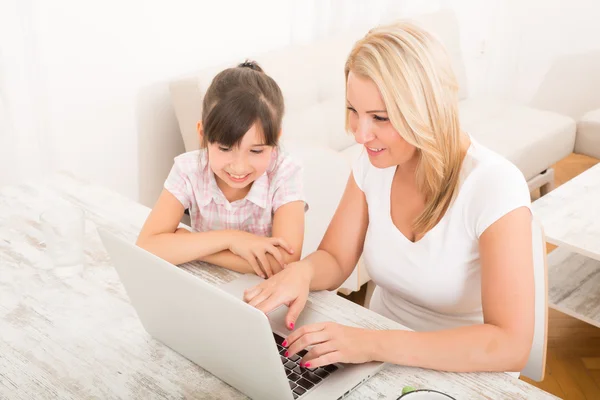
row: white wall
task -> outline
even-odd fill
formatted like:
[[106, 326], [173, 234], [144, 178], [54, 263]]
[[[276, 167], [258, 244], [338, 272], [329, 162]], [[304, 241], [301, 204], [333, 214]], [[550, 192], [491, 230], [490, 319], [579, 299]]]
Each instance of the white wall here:
[[44, 75], [49, 120], [46, 129], [52, 137], [53, 168], [71, 170], [101, 184], [106, 185], [134, 199], [151, 197], [150, 192], [156, 192], [147, 183], [148, 177], [167, 172], [173, 157], [183, 150], [172, 110], [168, 101], [166, 81], [174, 76], [211, 64], [233, 59], [241, 59], [248, 54], [285, 45], [289, 39], [289, 3], [275, 0], [246, 1], [124, 1], [120, 0], [84, 1], [55, 0], [51, 2], [41, 0], [34, 3], [33, 14], [35, 32], [38, 38], [38, 60]]
[[51, 154], [47, 150], [48, 144], [45, 120], [46, 114], [45, 104], [41, 89], [42, 85], [37, 57], [36, 36], [32, 28], [32, 1], [0, 0], [0, 186], [18, 182], [23, 179], [36, 176], [48, 165]]
[[470, 85], [474, 88], [476, 95], [491, 95], [558, 112], [577, 118], [585, 111], [600, 107], [600, 44], [600, 0], [446, 0], [445, 4], [455, 9], [461, 26], [462, 45], [465, 53]]
[[92, 0], [83, 2], [74, 0], [1, 0], [0, 5], [0, 185], [59, 169], [67, 169], [149, 205], [154, 201], [174, 156], [184, 150], [169, 100], [166, 82], [175, 76], [196, 70], [206, 65], [232, 61], [293, 43], [303, 43], [348, 27], [357, 22], [374, 24], [393, 13], [406, 15], [435, 10], [442, 6], [455, 8], [460, 25], [471, 94], [480, 95], [491, 94], [560, 111], [575, 103], [565, 92], [565, 81], [578, 88], [570, 97], [584, 98], [576, 108], [586, 108], [596, 101], [598, 90], [580, 96], [581, 91], [594, 89], [587, 78], [597, 73], [556, 72], [556, 61], [567, 56], [562, 68], [591, 63], [569, 63], [571, 53], [600, 49], [600, 3], [596, 0], [331, 0], [301, 0], [209, 1], [193, 0], [155, 1], [131, 0]]
[[520, 17], [522, 29], [521, 42], [518, 55], [518, 69], [514, 85], [516, 98], [542, 108], [554, 110], [578, 118], [583, 112], [600, 107], [600, 0], [530, 0], [522, 6], [512, 5], [512, 12]]

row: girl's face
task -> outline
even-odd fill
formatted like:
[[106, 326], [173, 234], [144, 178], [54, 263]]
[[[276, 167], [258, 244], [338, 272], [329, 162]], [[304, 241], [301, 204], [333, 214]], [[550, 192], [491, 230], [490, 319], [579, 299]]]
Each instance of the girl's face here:
[[415, 161], [416, 148], [404, 140], [394, 128], [389, 120], [385, 104], [377, 87], [371, 79], [360, 76], [350, 71], [347, 81], [347, 107], [349, 111], [349, 124], [356, 141], [365, 147], [372, 165], [378, 168], [385, 168], [397, 165], [403, 165], [410, 161]]
[[257, 179], [264, 174], [270, 164], [273, 147], [264, 144], [264, 140], [259, 126], [255, 123], [245, 134], [238, 146], [230, 147], [226, 147], [217, 143], [209, 143], [207, 147], [208, 152], [209, 166], [215, 175], [218, 186], [223, 191], [227, 198], [245, 196], [249, 190], [252, 183]]

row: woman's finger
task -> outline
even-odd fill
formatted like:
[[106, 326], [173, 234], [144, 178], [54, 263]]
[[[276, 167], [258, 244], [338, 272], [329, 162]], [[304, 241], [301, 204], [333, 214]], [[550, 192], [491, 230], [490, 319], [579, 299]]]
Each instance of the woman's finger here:
[[262, 283], [260, 284], [255, 286], [244, 291], [244, 301], [249, 302], [264, 290], [264, 287]]
[[[329, 333], [323, 330], [313, 332], [308, 332], [304, 334], [298, 338], [294, 341], [289, 341], [288, 345], [288, 349], [289, 355], [296, 354], [307, 347], [316, 345], [330, 340]], [[288, 342], [288, 340], [285, 341]]]
[[254, 307], [258, 304], [262, 303], [265, 300], [269, 297], [272, 292], [270, 290], [266, 289], [264, 290], [263, 290], [255, 296], [252, 300], [248, 302], [248, 304]]
[[254, 306], [264, 313], [267, 314], [274, 310], [290, 299], [285, 297], [278, 291], [272, 291], [270, 295], [262, 302]]
[[313, 360], [326, 354], [333, 352], [338, 351], [334, 341], [330, 340], [323, 343], [316, 345], [306, 353], [302, 359], [302, 364], [307, 363], [311, 364]]
[[343, 362], [343, 355], [341, 351], [333, 351], [316, 358], [309, 361], [303, 362], [302, 366], [306, 367], [311, 369], [321, 367], [327, 365], [334, 364], [339, 362]]

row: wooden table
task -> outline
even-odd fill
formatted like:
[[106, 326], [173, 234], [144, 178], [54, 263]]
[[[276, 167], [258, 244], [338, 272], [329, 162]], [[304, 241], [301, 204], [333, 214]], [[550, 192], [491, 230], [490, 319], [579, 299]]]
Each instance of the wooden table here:
[[548, 263], [549, 305], [555, 309], [596, 326], [600, 327], [600, 163], [591, 168], [542, 197], [533, 203], [533, 211], [544, 227], [547, 242], [559, 247], [548, 255]]
[[[62, 174], [44, 184], [34, 183], [5, 187], [0, 190], [0, 399], [245, 399], [244, 395], [150, 337], [142, 327], [96, 232], [98, 226], [133, 241], [150, 210], [111, 191]], [[353, 393], [350, 399], [396, 399], [405, 385], [445, 391], [459, 399], [543, 399], [555, 397], [537, 388], [503, 373], [479, 373], [457, 374], [390, 365]], [[53, 271], [45, 253], [39, 219], [41, 211], [65, 201], [86, 211], [85, 266], [81, 274], [70, 277], [59, 277]], [[309, 300], [314, 308], [341, 321], [350, 321], [371, 328], [404, 329], [400, 325], [329, 292], [312, 293]], [[192, 263], [181, 267], [214, 285], [227, 282], [238, 276], [235, 272], [201, 263]]]

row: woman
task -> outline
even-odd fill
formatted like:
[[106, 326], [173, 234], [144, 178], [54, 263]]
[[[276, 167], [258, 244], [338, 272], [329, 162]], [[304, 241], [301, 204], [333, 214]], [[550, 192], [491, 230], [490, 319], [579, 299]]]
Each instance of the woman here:
[[449, 371], [520, 371], [526, 364], [533, 339], [534, 317], [534, 292], [530, 197], [524, 177], [514, 165], [478, 143], [460, 128], [458, 113], [458, 89], [448, 56], [441, 45], [431, 34], [407, 21], [374, 29], [354, 45], [345, 67], [347, 108], [346, 127], [365, 148], [363, 153], [354, 164], [344, 194], [318, 250], [300, 261], [290, 264], [280, 273], [246, 292], [245, 301], [266, 313], [284, 303], [290, 306], [286, 322], [290, 330], [305, 305], [309, 290], [336, 290], [350, 274], [362, 253], [369, 274], [377, 285], [370, 304], [372, 310], [397, 321], [414, 331], [382, 331], [352, 328], [333, 323], [321, 323], [303, 327], [291, 333], [285, 343], [291, 355], [308, 346], [314, 346], [303, 358], [303, 363], [311, 368], [337, 362], [360, 363], [372, 360]]

